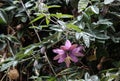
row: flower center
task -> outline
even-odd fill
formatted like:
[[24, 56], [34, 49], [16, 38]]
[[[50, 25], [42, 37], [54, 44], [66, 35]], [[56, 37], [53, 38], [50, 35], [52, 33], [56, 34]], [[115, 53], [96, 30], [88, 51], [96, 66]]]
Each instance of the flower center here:
[[67, 50], [66, 53], [68, 55], [72, 52], [69, 50]]

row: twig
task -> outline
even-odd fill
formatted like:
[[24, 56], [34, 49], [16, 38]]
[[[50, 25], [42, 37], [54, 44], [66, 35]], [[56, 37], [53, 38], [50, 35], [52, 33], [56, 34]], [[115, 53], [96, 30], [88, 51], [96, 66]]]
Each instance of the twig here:
[[[22, 0], [20, 0], [21, 3], [26, 12], [27, 15], [30, 21], [31, 21], [30, 15], [29, 12], [25, 6]], [[40, 36], [39, 35], [36, 29], [34, 27], [34, 30], [38, 38], [39, 42], [41, 42]], [[32, 26], [34, 26], [33, 22], [32, 24], [31, 22]]]
[[11, 42], [7, 41], [8, 46], [11, 53], [13, 57], [15, 56], [12, 48], [11, 47], [10, 43]]
[[57, 76], [57, 75], [54, 70], [47, 56], [46, 52], [44, 52], [45, 57], [47, 60], [49, 65], [55, 76]]
[[33, 58], [34, 57], [30, 57], [26, 59], [24, 59], [18, 62], [20, 63], [24, 62]]

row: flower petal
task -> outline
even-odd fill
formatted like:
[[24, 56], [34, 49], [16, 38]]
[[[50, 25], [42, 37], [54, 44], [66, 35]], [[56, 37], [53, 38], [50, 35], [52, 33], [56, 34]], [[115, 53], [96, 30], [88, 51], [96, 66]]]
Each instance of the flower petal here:
[[80, 53], [78, 52], [83, 50], [83, 47], [80, 46], [72, 50], [73, 55], [75, 53]]
[[68, 40], [66, 40], [65, 45], [66, 49], [69, 49], [71, 46], [71, 42]]
[[70, 59], [71, 61], [71, 57], [67, 56], [65, 59], [66, 66], [69, 67], [71, 62]]
[[75, 56], [79, 56], [83, 57], [85, 55], [81, 53], [74, 53]]
[[64, 62], [64, 58], [60, 58], [58, 61], [58, 63], [60, 63]]
[[70, 53], [71, 60], [74, 62], [78, 62], [78, 59], [75, 55], [71, 54]]
[[56, 55], [53, 59], [54, 60], [56, 60], [60, 58], [60, 55]]
[[60, 49], [65, 50], [69, 50], [65, 47], [67, 46], [61, 46]]
[[72, 50], [72, 54], [74, 54], [79, 53], [80, 49], [78, 48], [76, 48]]
[[66, 55], [64, 54], [62, 55], [61, 55], [58, 61], [58, 63], [61, 63], [65, 61]]
[[64, 50], [60, 49], [53, 49], [53, 51], [54, 53], [63, 54], [65, 53]]
[[72, 46], [71, 44], [70, 50], [72, 50], [76, 48], [77, 46], [77, 44], [73, 44]]
[[86, 49], [82, 46], [78, 46], [80, 47], [80, 51], [83, 50], [84, 50]]
[[85, 55], [81, 53], [83, 52], [79, 52], [82, 51], [83, 47], [78, 47], [72, 50], [72, 54], [76, 56], [79, 56], [83, 57]]

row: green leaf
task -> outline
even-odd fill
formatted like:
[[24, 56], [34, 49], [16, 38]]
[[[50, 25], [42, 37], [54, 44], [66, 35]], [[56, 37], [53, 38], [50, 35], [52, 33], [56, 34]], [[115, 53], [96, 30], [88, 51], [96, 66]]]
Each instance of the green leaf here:
[[48, 12], [48, 9], [46, 4], [41, 2], [40, 2], [38, 6], [39, 12], [43, 13], [44, 12]]
[[17, 38], [19, 39], [23, 36], [24, 32], [22, 31], [18, 31], [17, 34]]
[[46, 24], [49, 25], [50, 21], [49, 19], [51, 18], [47, 17], [46, 18]]
[[83, 34], [82, 38], [83, 36], [83, 40], [86, 46], [89, 47], [90, 45], [90, 37], [88, 35], [84, 34]]
[[93, 31], [92, 33], [88, 32], [86, 33], [88, 36], [96, 38], [102, 40], [106, 40], [110, 38], [110, 37], [106, 35], [103, 33], [99, 32], [99, 30], [97, 31]]
[[46, 81], [56, 81], [56, 78], [55, 77], [51, 77]]
[[66, 25], [68, 27], [66, 28], [72, 29], [78, 32], [81, 32], [81, 29], [77, 26], [71, 23]]
[[99, 14], [99, 8], [96, 6], [91, 6], [92, 11], [96, 14]]
[[25, 23], [27, 21], [27, 17], [21, 17], [21, 21]]
[[110, 26], [114, 23], [111, 22], [107, 19], [101, 19], [96, 23], [99, 24], [105, 24], [109, 26]]
[[7, 24], [7, 15], [4, 10], [0, 9], [0, 23], [4, 23]]
[[10, 6], [6, 8], [5, 9], [5, 10], [10, 11], [16, 8], [16, 6]]
[[44, 17], [46, 15], [43, 14], [39, 14], [41, 15], [37, 15], [39, 16], [30, 22], [31, 23], [36, 22], [38, 20]]
[[95, 14], [99, 14], [99, 8], [96, 6], [89, 6], [85, 11], [87, 15], [91, 16], [91, 15]]
[[109, 39], [110, 37], [106, 35], [102, 34], [96, 34], [95, 38], [105, 40]]
[[68, 14], [57, 13], [55, 14], [50, 14], [50, 16], [54, 16], [59, 19], [62, 18], [73, 18], [73, 16]]
[[27, 2], [25, 3], [25, 7], [28, 8], [34, 5], [29, 1], [30, 2]]
[[77, 40], [81, 39], [82, 35], [83, 37], [83, 32], [79, 32], [81, 33], [76, 33], [75, 36]]
[[109, 4], [115, 1], [116, 0], [104, 0], [104, 4]]
[[63, 30], [67, 29], [66, 28], [66, 23], [60, 20], [56, 21], [58, 22]]
[[2, 66], [0, 68], [1, 68], [0, 71], [3, 71], [12, 66], [16, 66], [18, 62], [16, 61], [10, 61], [10, 62], [2, 64]]
[[83, 18], [82, 16], [83, 21], [89, 22], [90, 20], [90, 16], [84, 12], [81, 14], [83, 14]]
[[80, 12], [84, 10], [87, 6], [89, 2], [89, 0], [79, 0], [78, 5], [78, 12]]
[[55, 26], [51, 26], [50, 29], [53, 30], [60, 32], [64, 31], [62, 29], [62, 27], [61, 29], [59, 25], [53, 25]]
[[68, 5], [68, 4], [70, 0], [65, 0], [67, 5]]
[[18, 44], [21, 42], [19, 41], [18, 40], [15, 36], [9, 35], [7, 35], [6, 38], [12, 42]]
[[31, 49], [32, 51], [35, 47], [36, 49], [36, 46], [33, 46], [25, 50], [24, 54], [27, 54], [31, 52]]
[[47, 8], [58, 8], [62, 6], [57, 5], [50, 5], [52, 6], [47, 6]]
[[6, 47], [7, 43], [6, 45], [5, 41], [0, 40], [0, 50], [2, 50]]
[[77, 20], [80, 21], [81, 21], [81, 20], [83, 17], [83, 15], [79, 15], [78, 17], [77, 15]]
[[85, 27], [85, 23], [83, 22], [82, 21], [79, 25], [79, 26], [80, 29], [84, 29]]

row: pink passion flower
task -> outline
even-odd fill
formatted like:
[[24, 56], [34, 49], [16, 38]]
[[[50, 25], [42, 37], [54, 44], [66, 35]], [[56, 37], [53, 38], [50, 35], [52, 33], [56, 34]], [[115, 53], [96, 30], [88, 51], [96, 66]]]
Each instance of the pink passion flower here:
[[82, 50], [85, 48], [82, 46], [78, 46], [77, 44], [73, 44], [73, 46], [69, 40], [66, 40], [65, 45], [61, 46], [59, 50], [59, 48], [55, 49], [53, 49], [53, 52], [58, 54], [54, 57], [54, 60], [58, 60], [58, 64], [59, 63], [65, 62], [67, 67], [69, 67], [71, 62], [72, 61], [76, 63], [77, 61], [78, 63], [78, 58], [76, 57], [83, 57], [84, 56], [82, 52]]

